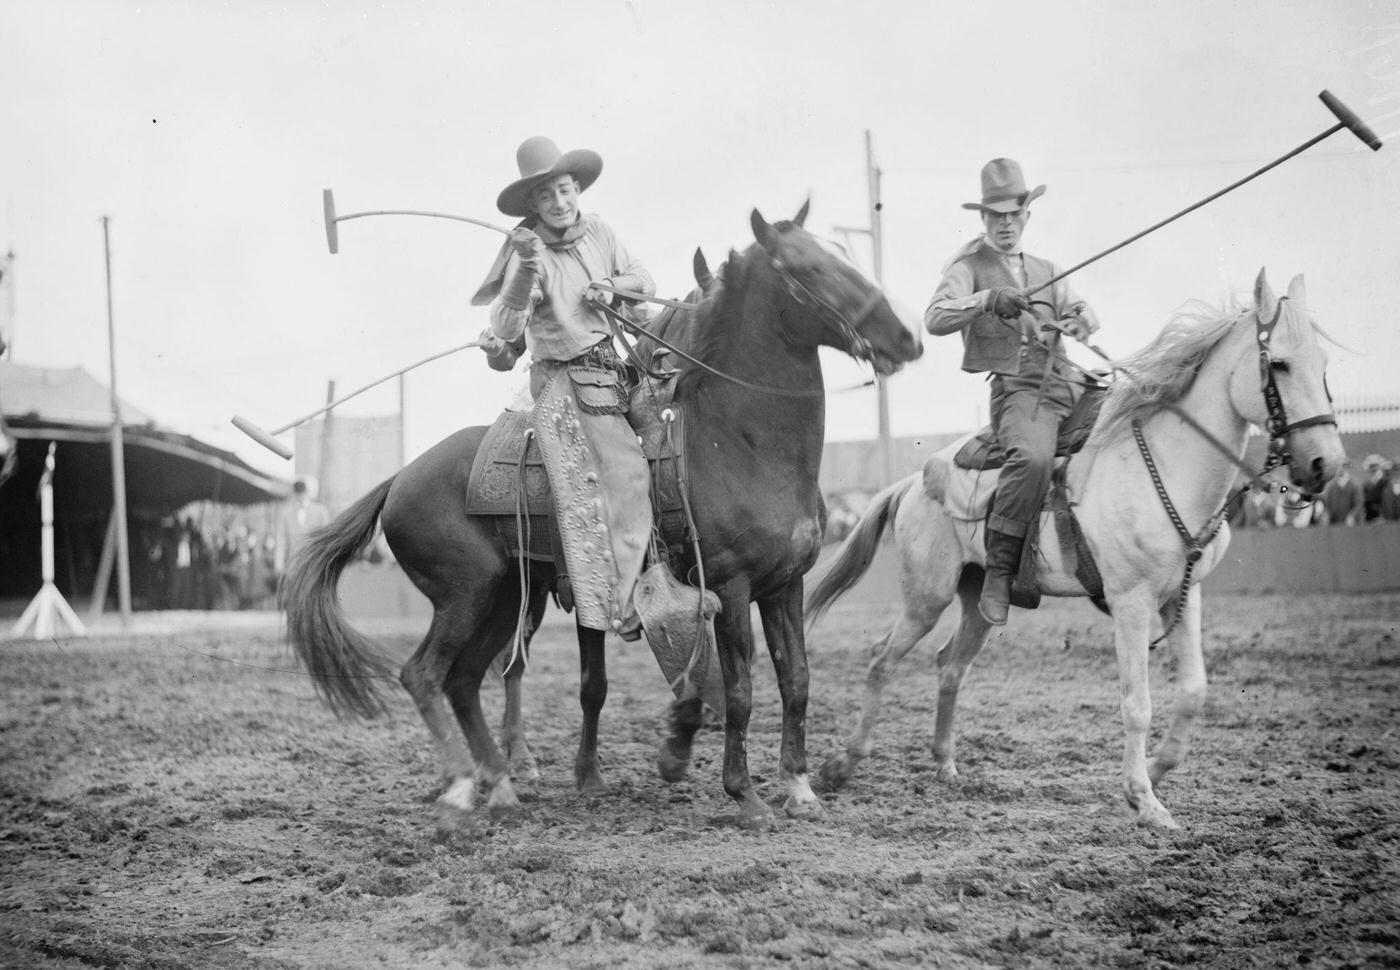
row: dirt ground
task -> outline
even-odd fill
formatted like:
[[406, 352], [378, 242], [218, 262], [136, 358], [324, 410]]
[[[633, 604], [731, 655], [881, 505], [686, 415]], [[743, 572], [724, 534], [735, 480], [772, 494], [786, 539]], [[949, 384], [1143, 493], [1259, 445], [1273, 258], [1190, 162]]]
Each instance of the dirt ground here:
[[[780, 822], [769, 834], [739, 832], [719, 778], [722, 734], [703, 730], [689, 780], [668, 787], [653, 769], [668, 693], [643, 644], [614, 644], [601, 748], [611, 792], [585, 800], [572, 789], [572, 760], [578, 729], [576, 652], [567, 622], [549, 621], [538, 637], [525, 697], [542, 780], [521, 785], [523, 817], [443, 845], [433, 838], [437, 769], [425, 730], [401, 690], [380, 722], [339, 722], [317, 701], [274, 626], [0, 646], [0, 965], [31, 968], [692, 967], [1400, 967], [1400, 632], [1400, 597], [1316, 597], [1208, 598], [1206, 620], [1211, 697], [1191, 754], [1160, 792], [1183, 830], [1166, 834], [1137, 828], [1117, 793], [1121, 738], [1110, 624], [1082, 602], [1051, 602], [990, 641], [963, 694], [959, 781], [936, 781], [929, 751], [936, 684], [930, 643], [912, 653], [891, 688], [876, 752], [817, 823]], [[838, 605], [812, 636], [809, 747], [814, 772], [854, 723], [867, 643], [888, 619], [888, 608]], [[777, 692], [766, 654], [758, 662], [750, 763], [761, 791], [777, 806]], [[1153, 664], [1159, 723], [1172, 696], [1168, 657]], [[419, 630], [384, 637], [398, 652], [412, 649]]]

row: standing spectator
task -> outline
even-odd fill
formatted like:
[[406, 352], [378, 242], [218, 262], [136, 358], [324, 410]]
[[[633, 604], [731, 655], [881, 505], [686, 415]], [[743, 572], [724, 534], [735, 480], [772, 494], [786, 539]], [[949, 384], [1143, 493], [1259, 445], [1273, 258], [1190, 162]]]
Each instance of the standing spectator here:
[[1392, 473], [1380, 455], [1374, 453], [1367, 456], [1363, 461], [1364, 479], [1363, 483], [1364, 517], [1366, 521], [1372, 521], [1380, 517], [1380, 500]]
[[1390, 521], [1400, 521], [1400, 456], [1386, 464], [1385, 469], [1387, 473], [1385, 482], [1378, 501], [1378, 519]]
[[277, 544], [276, 572], [279, 577], [284, 574], [288, 564], [309, 533], [328, 524], [330, 520], [329, 510], [317, 500], [317, 480], [312, 476], [304, 475], [298, 477], [294, 483], [292, 501], [283, 509], [279, 518]]
[[1364, 496], [1361, 483], [1352, 475], [1350, 461], [1342, 465], [1336, 477], [1325, 486], [1321, 496], [1323, 523], [1352, 526], [1363, 520], [1364, 510]]

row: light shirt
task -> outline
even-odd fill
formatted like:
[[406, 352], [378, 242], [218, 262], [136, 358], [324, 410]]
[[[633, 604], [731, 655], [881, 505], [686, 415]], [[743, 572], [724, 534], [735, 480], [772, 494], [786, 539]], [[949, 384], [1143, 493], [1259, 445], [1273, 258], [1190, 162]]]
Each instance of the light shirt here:
[[[491, 305], [491, 330], [507, 342], [525, 333], [527, 345], [537, 360], [569, 361], [613, 334], [606, 318], [583, 301], [590, 282], [610, 280], [615, 287], [653, 296], [656, 286], [649, 272], [629, 254], [610, 228], [596, 216], [584, 215], [584, 234], [569, 248], [546, 248], [538, 258], [535, 280], [524, 309], [511, 308], [499, 296]], [[505, 269], [506, 280], [520, 271], [520, 256], [512, 252]]]
[[[970, 242], [958, 250], [945, 268], [940, 282], [924, 315], [925, 328], [933, 335], [946, 335], [960, 331], [978, 317], [990, 311], [989, 300], [990, 290], [974, 291], [973, 271], [963, 258], [984, 246], [1003, 264], [1018, 288], [1023, 289], [1027, 286], [1023, 251], [1019, 248], [1009, 254], [998, 250], [983, 236]], [[1049, 302], [1054, 306], [1056, 320], [1073, 314], [1077, 310], [1088, 321], [1091, 331], [1097, 331], [1099, 324], [1093, 312], [1074, 292], [1065, 281], [1060, 281], [1034, 295], [1033, 299]], [[1059, 269], [1052, 264], [1054, 274], [1058, 275]]]

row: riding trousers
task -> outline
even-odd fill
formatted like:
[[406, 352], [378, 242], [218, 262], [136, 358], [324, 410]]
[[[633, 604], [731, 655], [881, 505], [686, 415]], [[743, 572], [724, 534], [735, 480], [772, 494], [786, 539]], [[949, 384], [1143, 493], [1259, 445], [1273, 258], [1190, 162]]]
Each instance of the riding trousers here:
[[1023, 360], [1020, 375], [993, 375], [990, 408], [992, 426], [1006, 457], [998, 477], [993, 509], [988, 521], [989, 529], [1023, 538], [1039, 515], [1050, 485], [1059, 427], [1072, 408], [1074, 401], [1073, 387], [1053, 374], [1046, 381], [1044, 355], [1031, 352], [1038, 360]]
[[624, 411], [598, 414], [582, 405], [569, 369], [585, 366], [597, 374], [616, 367], [616, 357], [601, 346], [570, 362], [537, 359], [532, 365], [531, 389], [534, 400], [532, 423], [554, 496], [560, 534], [579, 625], [596, 630], [614, 629], [633, 612], [632, 595], [642, 566], [652, 527], [649, 478], [645, 458]]

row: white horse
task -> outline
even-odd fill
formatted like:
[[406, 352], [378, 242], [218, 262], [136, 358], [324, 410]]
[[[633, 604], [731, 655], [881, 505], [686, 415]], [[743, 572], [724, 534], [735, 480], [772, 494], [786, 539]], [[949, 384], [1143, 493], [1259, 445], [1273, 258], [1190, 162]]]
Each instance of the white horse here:
[[[1254, 308], [1235, 312], [1179, 313], [1148, 348], [1120, 363], [1090, 440], [1068, 464], [1067, 481], [1080, 530], [1102, 577], [1103, 596], [1113, 617], [1125, 732], [1123, 788], [1142, 825], [1177, 827], [1153, 789], [1181, 760], [1206, 696], [1199, 581], [1222, 559], [1230, 529], [1219, 524], [1244, 454], [1251, 424], [1268, 429], [1298, 488], [1316, 494], [1345, 461], [1324, 378], [1326, 358], [1306, 306], [1302, 276], [1294, 277], [1284, 298], [1276, 297], [1261, 270], [1256, 282]], [[973, 473], [951, 466], [956, 444], [932, 458], [923, 472], [888, 487], [875, 498], [808, 599], [809, 624], [864, 575], [891, 520], [901, 561], [902, 613], [888, 633], [871, 647], [860, 725], [843, 752], [823, 766], [822, 781], [839, 789], [869, 753], [882, 690], [896, 663], [931, 630], [956, 595], [962, 602], [961, 623], [936, 656], [940, 674], [933, 752], [941, 779], [955, 778], [953, 719], [959, 686], [990, 631], [976, 606], [985, 554], [982, 517], [959, 518], [950, 497]], [[1179, 694], [1168, 731], [1149, 764], [1145, 747], [1151, 714], [1148, 674], [1150, 623], [1159, 614], [1176, 657]], [[1057, 596], [1089, 596], [1076, 574], [1076, 555], [1062, 552], [1054, 516], [1043, 514], [1035, 574], [1042, 593]], [[993, 488], [996, 475], [984, 475], [983, 490]]]

